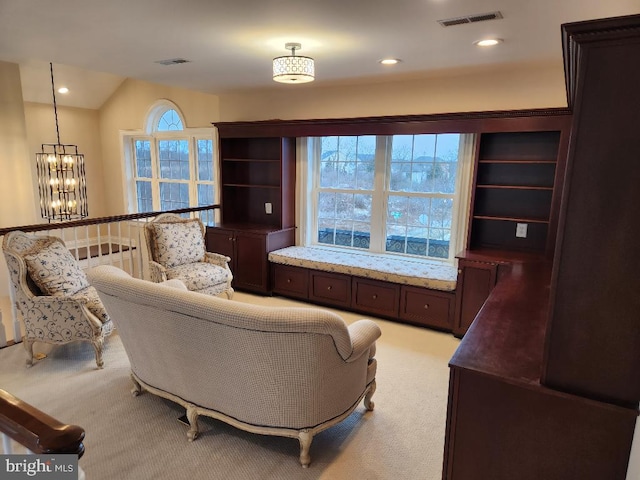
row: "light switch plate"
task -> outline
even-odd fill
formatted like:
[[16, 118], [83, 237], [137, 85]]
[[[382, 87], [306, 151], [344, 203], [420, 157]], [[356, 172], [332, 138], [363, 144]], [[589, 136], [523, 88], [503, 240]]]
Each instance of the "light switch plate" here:
[[516, 237], [521, 238], [526, 238], [527, 234], [528, 224], [524, 223], [517, 223], [516, 230]]
[[265, 213], [268, 214], [272, 214], [272, 204], [270, 203], [265, 203]]

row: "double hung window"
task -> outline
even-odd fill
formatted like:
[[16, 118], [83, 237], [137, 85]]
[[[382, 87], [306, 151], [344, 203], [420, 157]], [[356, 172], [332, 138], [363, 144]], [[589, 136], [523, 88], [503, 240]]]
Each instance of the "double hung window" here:
[[464, 179], [470, 157], [470, 139], [468, 135], [454, 134], [421, 134], [419, 135], [314, 137], [307, 139], [309, 203], [306, 207], [307, 235], [305, 243], [443, 260], [452, 260], [458, 243], [456, 236], [461, 234], [460, 209], [466, 203], [459, 201], [469, 189]]

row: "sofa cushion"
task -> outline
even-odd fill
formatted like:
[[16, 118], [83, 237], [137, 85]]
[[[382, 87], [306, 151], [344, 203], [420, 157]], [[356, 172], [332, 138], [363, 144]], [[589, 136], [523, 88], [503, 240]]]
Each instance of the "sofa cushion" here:
[[156, 261], [166, 268], [172, 268], [178, 266], [202, 261], [205, 254], [205, 249], [204, 240], [200, 224], [197, 220], [186, 220], [181, 222], [169, 223], [156, 223], [152, 225], [153, 231], [153, 240], [155, 248], [154, 256]]
[[66, 296], [71, 295], [89, 286], [86, 275], [67, 248], [61, 243], [54, 239], [46, 239], [36, 243], [24, 257], [29, 275], [33, 281], [44, 294], [55, 296]]

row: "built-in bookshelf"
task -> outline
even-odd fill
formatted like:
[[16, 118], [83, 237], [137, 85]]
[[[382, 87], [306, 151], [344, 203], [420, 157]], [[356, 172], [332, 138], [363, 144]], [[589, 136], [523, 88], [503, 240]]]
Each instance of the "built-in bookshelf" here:
[[[481, 133], [478, 151], [469, 242], [470, 250], [484, 247], [537, 252], [544, 252], [547, 244], [560, 137], [560, 131], [535, 131], [527, 132]], [[516, 235], [519, 223], [521, 231]]]

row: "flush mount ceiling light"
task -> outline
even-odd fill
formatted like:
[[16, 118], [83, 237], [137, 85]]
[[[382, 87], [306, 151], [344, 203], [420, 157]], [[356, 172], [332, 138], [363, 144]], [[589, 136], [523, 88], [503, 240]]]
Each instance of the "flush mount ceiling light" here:
[[397, 64], [402, 60], [395, 58], [386, 58], [379, 61], [379, 63], [383, 65], [393, 65]]
[[286, 43], [285, 48], [291, 51], [291, 55], [273, 58], [273, 80], [277, 82], [286, 83], [305, 83], [313, 81], [315, 77], [314, 59], [306, 56], [296, 56], [295, 51], [301, 49], [301, 43]]
[[498, 44], [503, 42], [503, 39], [495, 38], [490, 38], [488, 39], [479, 40], [472, 43], [477, 46], [484, 47], [494, 46]]

